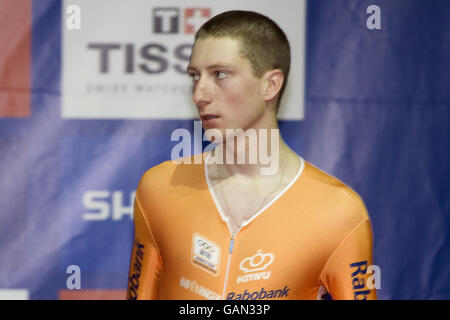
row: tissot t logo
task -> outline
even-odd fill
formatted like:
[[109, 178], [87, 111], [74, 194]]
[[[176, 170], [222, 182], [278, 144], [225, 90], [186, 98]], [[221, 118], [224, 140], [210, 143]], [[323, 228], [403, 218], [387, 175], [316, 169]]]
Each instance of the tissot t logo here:
[[174, 34], [179, 32], [179, 8], [153, 8], [153, 32], [163, 34]]

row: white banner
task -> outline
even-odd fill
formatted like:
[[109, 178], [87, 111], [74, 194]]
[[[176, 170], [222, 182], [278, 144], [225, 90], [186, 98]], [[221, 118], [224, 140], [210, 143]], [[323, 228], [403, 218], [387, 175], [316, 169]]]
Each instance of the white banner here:
[[304, 118], [305, 38], [306, 1], [290, 0], [280, 0], [275, 3], [271, 0], [231, 1], [188, 1], [108, 0], [65, 0], [62, 10], [62, 32], [63, 36], [62, 53], [62, 117], [84, 119], [192, 119], [197, 117], [197, 111], [191, 99], [192, 83], [185, 70], [188, 63], [195, 32], [208, 19], [224, 11], [233, 10], [249, 10], [261, 13], [276, 21], [285, 32], [291, 44], [291, 69], [279, 116], [283, 120], [299, 120]]

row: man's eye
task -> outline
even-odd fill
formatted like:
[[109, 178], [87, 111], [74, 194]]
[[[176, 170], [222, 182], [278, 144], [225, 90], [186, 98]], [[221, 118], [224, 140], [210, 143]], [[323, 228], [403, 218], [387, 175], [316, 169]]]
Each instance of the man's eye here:
[[216, 71], [215, 73], [218, 79], [222, 79], [227, 77], [228, 74], [226, 72], [222, 71]]
[[199, 77], [197, 74], [189, 74], [190, 78], [191, 76], [192, 81], [198, 81]]

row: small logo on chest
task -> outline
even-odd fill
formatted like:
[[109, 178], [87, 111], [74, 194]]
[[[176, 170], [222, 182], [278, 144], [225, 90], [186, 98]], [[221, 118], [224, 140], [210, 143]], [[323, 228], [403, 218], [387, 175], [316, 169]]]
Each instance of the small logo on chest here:
[[260, 280], [266, 280], [270, 278], [271, 272], [266, 270], [268, 266], [272, 264], [274, 260], [274, 254], [270, 253], [262, 253], [260, 248], [255, 255], [246, 258], [241, 261], [239, 267], [246, 275], [238, 276], [236, 281], [237, 283], [253, 281]]
[[219, 274], [220, 247], [205, 237], [194, 232], [192, 239], [191, 258], [191, 263], [196, 266], [216, 276]]

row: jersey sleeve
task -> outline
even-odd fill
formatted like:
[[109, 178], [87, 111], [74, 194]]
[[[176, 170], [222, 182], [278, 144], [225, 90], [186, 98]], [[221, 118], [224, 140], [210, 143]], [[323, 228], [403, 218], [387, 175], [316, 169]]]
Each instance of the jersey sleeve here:
[[377, 300], [376, 287], [376, 282], [379, 281], [379, 268], [372, 265], [372, 232], [369, 219], [364, 219], [341, 241], [328, 260], [323, 269], [320, 277], [320, 281], [331, 296], [332, 299], [339, 300]]
[[131, 257], [128, 282], [127, 295], [127, 300], [154, 300], [158, 299], [159, 287], [159, 278], [163, 264], [161, 255], [153, 236], [149, 225], [143, 213], [138, 200], [136, 196], [134, 203], [134, 242]]

